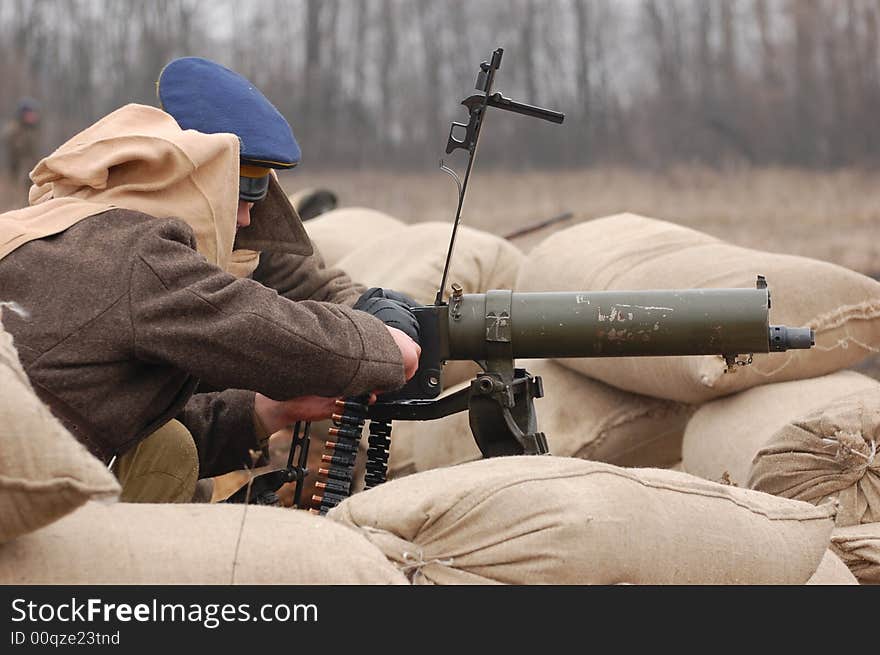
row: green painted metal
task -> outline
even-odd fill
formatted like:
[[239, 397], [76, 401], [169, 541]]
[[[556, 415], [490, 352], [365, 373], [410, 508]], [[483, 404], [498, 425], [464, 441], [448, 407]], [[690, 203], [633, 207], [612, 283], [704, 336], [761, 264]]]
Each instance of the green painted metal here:
[[[596, 357], [765, 353], [769, 351], [769, 294], [767, 289], [689, 289], [679, 290], [573, 292], [490, 292], [486, 294], [463, 294], [459, 304], [444, 317], [448, 331], [441, 356], [447, 360], [471, 359], [482, 360], [497, 358], [499, 352], [509, 352], [516, 358]], [[507, 294], [507, 301], [500, 294]]]

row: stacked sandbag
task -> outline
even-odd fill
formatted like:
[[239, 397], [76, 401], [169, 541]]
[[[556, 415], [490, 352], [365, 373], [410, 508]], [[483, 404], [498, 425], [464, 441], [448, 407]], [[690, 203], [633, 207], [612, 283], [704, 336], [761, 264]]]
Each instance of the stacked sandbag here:
[[405, 227], [403, 222], [391, 216], [375, 210], [359, 207], [345, 207], [324, 212], [304, 223], [306, 231], [320, 253], [327, 267], [335, 267], [340, 260], [358, 248], [366, 246], [378, 239], [389, 236]]
[[880, 584], [880, 523], [869, 523], [838, 528], [832, 532], [831, 545], [832, 549], [844, 562], [859, 581], [863, 584]]
[[880, 382], [870, 388], [849, 394], [790, 421], [774, 433], [757, 453], [752, 464], [748, 482], [750, 488], [781, 496], [818, 504], [829, 498], [839, 499], [838, 527], [880, 522], [880, 454], [877, 449], [880, 438]]
[[769, 439], [789, 422], [815, 409], [821, 408], [833, 399], [864, 391], [880, 394], [880, 382], [854, 371], [840, 371], [832, 374], [814, 378], [760, 386], [703, 404], [691, 417], [685, 430], [682, 447], [682, 468], [687, 472], [709, 480], [726, 482], [746, 487], [753, 458]]
[[44, 528], [0, 546], [0, 584], [218, 584], [407, 584], [406, 578], [372, 544], [355, 531], [305, 512], [271, 507], [221, 504], [117, 504], [108, 506], [90, 502], [76, 512]]
[[835, 511], [833, 503], [818, 506], [706, 481], [682, 473], [657, 469], [628, 469], [570, 458], [522, 456], [493, 458], [408, 476], [353, 496], [329, 512], [328, 518], [358, 529], [417, 584], [618, 584], [804, 584], [817, 570], [829, 544]]
[[[826, 553], [816, 571], [805, 584], [810, 585], [858, 585], [859, 581], [853, 574], [844, 561], [835, 553], [833, 549], [829, 549]], [[832, 534], [832, 543], [834, 538]]]
[[[519, 360], [518, 364], [543, 380], [544, 397], [535, 400], [538, 429], [546, 434], [551, 454], [606, 462], [624, 466], [644, 466], [663, 467], [672, 465], [681, 459], [682, 434], [693, 408], [687, 405], [624, 392], [581, 375], [550, 360]], [[467, 411], [436, 420], [421, 422], [393, 422], [391, 455], [396, 473], [422, 471], [481, 459], [481, 454], [470, 431]], [[470, 382], [463, 382], [444, 393], [453, 393], [468, 386]]]
[[[399, 231], [384, 234], [355, 249], [336, 264], [354, 279], [368, 286], [381, 286], [404, 292], [422, 304], [433, 304], [441, 280], [453, 225], [443, 222], [424, 222], [410, 225]], [[459, 226], [444, 299], [450, 294], [452, 282], [460, 284], [465, 293], [480, 293], [492, 289], [512, 289], [523, 257], [518, 248], [503, 238], [465, 226]]]
[[555, 233], [533, 249], [523, 263], [515, 287], [521, 291], [576, 291], [718, 288], [754, 288], [758, 274], [766, 276], [772, 296], [771, 323], [799, 327], [810, 326], [816, 330], [816, 345], [813, 349], [754, 355], [754, 363], [731, 374], [725, 373], [726, 365], [721, 356], [601, 358], [563, 359], [564, 364], [591, 377], [632, 392], [689, 403], [698, 403], [763, 384], [820, 376], [851, 366], [880, 347], [880, 282], [827, 262], [734, 246], [700, 232], [670, 223], [631, 214], [621, 214], [585, 222]]
[[12, 337], [0, 324], [0, 435], [0, 543], [8, 542], [50, 523], [74, 510], [91, 499], [114, 500], [121, 490], [114, 476], [69, 433], [37, 397], [19, 361]]

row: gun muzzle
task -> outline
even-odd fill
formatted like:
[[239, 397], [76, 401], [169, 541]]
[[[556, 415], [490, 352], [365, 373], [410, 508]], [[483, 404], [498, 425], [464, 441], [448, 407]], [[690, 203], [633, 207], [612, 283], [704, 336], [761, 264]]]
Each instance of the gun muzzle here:
[[808, 349], [815, 345], [815, 333], [814, 329], [808, 327], [802, 328], [795, 328], [784, 326], [770, 326], [769, 331], [770, 352], [783, 352], [790, 349]]

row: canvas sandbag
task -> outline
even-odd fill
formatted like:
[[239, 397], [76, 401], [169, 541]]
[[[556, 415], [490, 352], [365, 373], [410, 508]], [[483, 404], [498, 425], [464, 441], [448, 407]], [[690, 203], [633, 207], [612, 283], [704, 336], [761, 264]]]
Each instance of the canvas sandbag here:
[[865, 524], [837, 528], [833, 531], [831, 539], [831, 548], [843, 561], [861, 584], [880, 584], [880, 523], [867, 523]]
[[880, 382], [876, 387], [847, 395], [790, 422], [774, 433], [758, 452], [753, 461], [748, 482], [748, 487], [772, 494], [819, 504], [829, 497], [837, 498], [840, 504], [837, 520], [839, 526], [880, 522], [880, 455], [877, 451], [880, 440]]
[[135, 504], [119, 503], [109, 506], [90, 502], [76, 512], [40, 530], [0, 547], [0, 584], [362, 584], [406, 584], [406, 577], [358, 532], [302, 511], [251, 505], [209, 504]]
[[422, 473], [391, 481], [345, 500], [327, 515], [333, 520], [357, 528], [418, 584], [618, 584], [804, 584], [816, 571], [828, 545], [835, 512], [833, 501], [818, 507], [749, 490], [720, 485], [677, 472], [658, 469], [626, 469], [602, 463], [548, 456], [498, 457]]
[[346, 207], [325, 212], [304, 223], [306, 231], [328, 267], [335, 267], [340, 260], [357, 249], [368, 245], [373, 241], [400, 231], [405, 225], [402, 221], [378, 211], [360, 207]]
[[121, 490], [114, 476], [69, 433], [36, 396], [19, 360], [11, 335], [0, 324], [0, 438], [0, 543], [7, 542], [50, 523], [75, 509], [90, 499], [115, 499]]
[[880, 394], [880, 382], [854, 371], [840, 371], [829, 375], [808, 379], [760, 386], [704, 404], [692, 416], [685, 429], [682, 447], [683, 470], [712, 481], [724, 480], [740, 486], [747, 486], [753, 458], [775, 432], [791, 421], [839, 397], [862, 391], [871, 390]]
[[[546, 434], [551, 454], [607, 462], [624, 466], [669, 466], [680, 460], [682, 435], [693, 408], [684, 404], [631, 394], [590, 379], [551, 360], [519, 360], [517, 365], [542, 378], [545, 397], [535, 400], [538, 429]], [[432, 421], [418, 422], [401, 421], [393, 423], [391, 452], [399, 470], [405, 461], [411, 465], [409, 471], [422, 471], [480, 459], [481, 455], [470, 430], [467, 411]], [[450, 389], [448, 394], [467, 387], [466, 381]]]
[[762, 384], [819, 376], [853, 365], [880, 347], [880, 282], [828, 262], [734, 246], [700, 232], [670, 223], [632, 214], [621, 214], [585, 222], [555, 233], [534, 248], [524, 260], [515, 288], [521, 291], [618, 290], [721, 288], [755, 288], [757, 274], [765, 275], [771, 292], [770, 323], [795, 327], [812, 326], [816, 331], [816, 344], [812, 349], [755, 355], [753, 364], [728, 374], [721, 356], [602, 358], [564, 359], [565, 365], [614, 386], [638, 393], [695, 404]]
[[[420, 303], [433, 305], [442, 275], [453, 225], [443, 222], [424, 222], [406, 226], [403, 230], [384, 235], [358, 248], [339, 261], [337, 265], [354, 279], [369, 286], [387, 287], [407, 294]], [[480, 293], [492, 289], [512, 289], [523, 256], [518, 248], [503, 238], [470, 227], [460, 226], [444, 295], [445, 299], [451, 292], [451, 283], [459, 283], [465, 293]]]
[[857, 579], [839, 556], [838, 557], [830, 547], [826, 552], [817, 570], [806, 583], [808, 585], [858, 585], [859, 581]]

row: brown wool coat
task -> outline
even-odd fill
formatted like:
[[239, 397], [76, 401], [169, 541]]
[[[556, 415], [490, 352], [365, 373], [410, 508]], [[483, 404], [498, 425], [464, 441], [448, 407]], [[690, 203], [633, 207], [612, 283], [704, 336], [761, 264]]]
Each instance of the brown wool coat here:
[[[171, 418], [178, 417], [192, 432], [199, 450], [202, 477], [220, 474], [248, 462], [248, 450], [256, 447], [252, 415], [254, 390], [279, 400], [303, 395], [344, 396], [375, 389], [394, 389], [404, 382], [400, 352], [381, 321], [337, 302], [351, 304], [362, 289], [337, 270], [323, 268], [319, 254], [263, 253], [252, 279], [238, 279], [211, 264], [195, 250], [193, 231], [183, 220], [157, 218], [125, 209], [113, 209], [81, 221], [61, 233], [26, 243], [0, 261], [0, 298], [18, 303], [31, 313], [27, 319], [8, 312], [3, 318], [35, 389], [71, 431], [104, 461], [127, 450]], [[240, 231], [237, 247], [264, 248], [269, 241], [260, 238], [259, 211], [250, 229]], [[192, 395], [200, 379], [223, 392]]]

